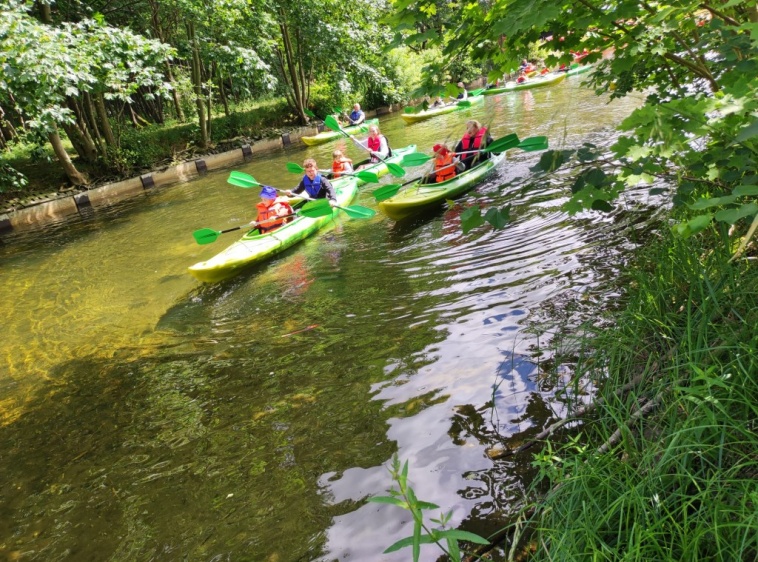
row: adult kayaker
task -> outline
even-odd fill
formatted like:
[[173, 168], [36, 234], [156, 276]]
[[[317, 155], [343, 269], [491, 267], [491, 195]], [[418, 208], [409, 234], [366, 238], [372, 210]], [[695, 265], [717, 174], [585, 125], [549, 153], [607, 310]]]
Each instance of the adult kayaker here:
[[486, 127], [483, 127], [477, 120], [468, 120], [466, 123], [466, 132], [456, 146], [455, 153], [459, 155], [467, 169], [470, 169], [479, 162], [490, 157], [489, 153], [475, 152], [490, 144], [493, 140]]
[[360, 104], [355, 103], [353, 107], [353, 111], [349, 114], [348, 118], [350, 125], [359, 125], [365, 121], [365, 113], [361, 109]]
[[463, 82], [458, 82], [457, 87], [461, 89], [462, 91], [458, 94], [456, 99], [461, 100], [466, 100], [468, 96], [468, 93], [464, 86]]
[[345, 173], [349, 173], [353, 171], [352, 163], [354, 162], [349, 158], [339, 149], [333, 151], [332, 174], [332, 179], [336, 179]]
[[318, 165], [314, 159], [310, 158], [304, 161], [303, 166], [305, 170], [305, 174], [299, 184], [293, 189], [286, 192], [290, 197], [304, 192], [312, 199], [318, 199], [325, 198], [329, 199], [331, 206], [337, 206], [337, 200], [334, 188], [328, 179], [322, 176], [318, 171]]
[[369, 126], [369, 136], [362, 141], [352, 137], [351, 138], [357, 145], [362, 147], [370, 152], [370, 162], [368, 165], [376, 163], [387, 158], [390, 154], [390, 150], [388, 142], [385, 136], [381, 134], [377, 125], [373, 124]]
[[456, 154], [450, 151], [446, 145], [443, 143], [433, 145], [433, 151], [435, 154], [435, 171], [430, 177], [427, 183], [440, 183], [454, 178], [458, 171], [462, 171], [466, 168], [456, 155]]
[[260, 194], [261, 200], [256, 206], [258, 214], [255, 223], [250, 224], [256, 224], [261, 234], [267, 233], [277, 229], [290, 220], [294, 212], [286, 197], [278, 197], [275, 188], [264, 185]]

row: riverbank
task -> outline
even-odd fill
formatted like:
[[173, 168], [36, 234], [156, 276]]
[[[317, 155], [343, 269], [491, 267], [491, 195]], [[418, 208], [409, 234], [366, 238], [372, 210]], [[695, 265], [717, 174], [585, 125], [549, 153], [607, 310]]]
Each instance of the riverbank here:
[[[203, 175], [212, 170], [226, 168], [238, 163], [250, 161], [254, 154], [269, 153], [301, 142], [301, 137], [314, 135], [324, 130], [324, 125], [320, 123], [311, 126], [276, 129], [277, 136], [257, 139], [247, 137], [239, 137], [217, 143], [213, 150], [202, 154], [191, 152], [191, 158], [169, 166], [160, 166], [138, 176], [111, 182], [96, 182], [84, 187], [72, 187], [65, 185], [55, 191], [38, 186], [22, 197], [7, 193], [5, 198], [0, 198], [0, 235], [37, 227], [71, 217], [89, 215], [98, 207], [109, 206], [122, 200], [147, 194], [153, 189], [191, 180]], [[393, 105], [366, 112], [367, 118], [390, 114], [401, 109], [403, 105]]]
[[732, 263], [728, 237], [714, 231], [684, 240], [664, 227], [657, 241], [642, 251], [627, 278], [629, 289], [624, 310], [611, 311], [593, 325], [614, 326], [609, 329], [586, 327], [591, 333], [576, 356], [575, 390], [581, 394], [584, 386], [600, 386], [592, 406], [576, 407], [573, 415], [558, 423], [532, 461], [540, 471], [531, 490], [531, 500], [521, 513], [522, 518], [506, 529], [505, 550], [529, 552], [532, 560], [554, 560], [558, 552], [562, 560], [755, 560], [758, 556], [758, 469], [756, 421], [758, 417], [758, 273], [755, 268], [756, 252]]

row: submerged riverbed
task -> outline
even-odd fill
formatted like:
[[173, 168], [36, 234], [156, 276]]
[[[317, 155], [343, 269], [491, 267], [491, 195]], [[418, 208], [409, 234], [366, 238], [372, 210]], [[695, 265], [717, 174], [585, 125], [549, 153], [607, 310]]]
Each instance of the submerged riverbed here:
[[[532, 184], [529, 171], [540, 155], [513, 150], [494, 175], [451, 208], [398, 225], [379, 214], [368, 222], [343, 218], [324, 233], [223, 284], [202, 286], [188, 275], [185, 268], [222, 250], [238, 233], [224, 235], [214, 245], [196, 246], [190, 233], [200, 227], [227, 228], [252, 220], [258, 192], [226, 185], [227, 171], [133, 200], [86, 219], [12, 237], [0, 250], [0, 298], [5, 330], [0, 349], [0, 553], [12, 560], [408, 560], [409, 552], [381, 555], [386, 547], [411, 532], [410, 515], [396, 507], [365, 503], [392, 485], [387, 468], [394, 453], [410, 463], [410, 481], [419, 497], [453, 511], [453, 523], [484, 535], [496, 530], [519, 504], [532, 473], [529, 454], [493, 462], [485, 453], [491, 445], [515, 446], [564, 413], [568, 401], [589, 399], [566, 388], [572, 365], [553, 366], [552, 326], [587, 317], [618, 293], [613, 283], [634, 245], [635, 234], [655, 220], [643, 196], [623, 203], [611, 216], [593, 212], [570, 218], [559, 209], [571, 191], [560, 176]], [[554, 87], [491, 97], [481, 106], [409, 126], [396, 114], [379, 121], [394, 148], [414, 143], [427, 152], [433, 143], [459, 138], [469, 117], [491, 124], [493, 137], [547, 135], [553, 149], [588, 142], [607, 147], [615, 140], [614, 126], [640, 102], [634, 98], [608, 103], [580, 85], [580, 76]], [[313, 155], [326, 168], [335, 143], [309, 148], [293, 147], [237, 168], [277, 187], [292, 187], [299, 178], [285, 172], [285, 163]], [[500, 207], [511, 203], [513, 223], [499, 232], [486, 226], [463, 235], [459, 215], [472, 202]], [[369, 186], [356, 203], [375, 208]], [[432, 561], [440, 554], [430, 547], [421, 557]], [[355, 161], [363, 154], [349, 146]]]

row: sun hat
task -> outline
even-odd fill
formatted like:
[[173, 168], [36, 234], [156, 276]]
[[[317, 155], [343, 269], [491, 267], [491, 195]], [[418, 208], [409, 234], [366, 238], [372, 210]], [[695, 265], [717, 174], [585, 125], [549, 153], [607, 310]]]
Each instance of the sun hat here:
[[262, 190], [261, 191], [260, 196], [263, 197], [271, 199], [275, 199], [277, 196], [276, 189], [270, 186], [263, 186]]

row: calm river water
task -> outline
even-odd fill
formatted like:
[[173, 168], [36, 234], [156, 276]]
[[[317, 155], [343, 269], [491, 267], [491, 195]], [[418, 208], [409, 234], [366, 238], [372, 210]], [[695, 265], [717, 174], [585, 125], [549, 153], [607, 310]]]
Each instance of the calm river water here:
[[[410, 464], [410, 482], [419, 497], [453, 511], [453, 524], [484, 535], [496, 531], [518, 505], [531, 476], [530, 455], [493, 462], [485, 452], [490, 445], [516, 445], [565, 413], [568, 400], [586, 400], [566, 388], [572, 365], [553, 366], [555, 324], [588, 318], [616, 293], [613, 283], [634, 245], [629, 238], [653, 220], [644, 196], [626, 202], [611, 216], [593, 212], [570, 218], [559, 209], [570, 192], [561, 175], [531, 185], [528, 175], [540, 154], [513, 150], [494, 175], [452, 207], [398, 226], [380, 214], [368, 221], [340, 219], [332, 228], [255, 269], [219, 285], [202, 285], [185, 273], [188, 266], [225, 248], [239, 233], [225, 234], [213, 245], [197, 246], [190, 233], [201, 227], [226, 228], [252, 220], [258, 192], [226, 185], [227, 172], [214, 173], [192, 183], [167, 188], [80, 220], [12, 237], [0, 246], [0, 313], [4, 317], [0, 359], [0, 557], [11, 560], [248, 560], [278, 562], [302, 560], [409, 560], [410, 550], [383, 556], [384, 548], [411, 532], [411, 517], [399, 508], [365, 502], [393, 485], [387, 468], [394, 453]], [[588, 142], [607, 147], [615, 140], [614, 126], [640, 102], [636, 98], [607, 103], [572, 77], [556, 87], [492, 97], [479, 107], [407, 126], [397, 113], [379, 122], [395, 148], [414, 142], [428, 152], [432, 143], [459, 138], [468, 117], [491, 123], [494, 138], [516, 131], [520, 136], [548, 135], [553, 149]], [[285, 163], [315, 155], [325, 168], [335, 144], [309, 148], [295, 147], [258, 158], [239, 168], [266, 183], [289, 188], [299, 179], [285, 171]], [[512, 204], [514, 222], [499, 232], [487, 226], [462, 234], [459, 213], [474, 201], [486, 206]], [[434, 561], [440, 552], [424, 546], [421, 558]], [[368, 192], [357, 203], [375, 206]]]

